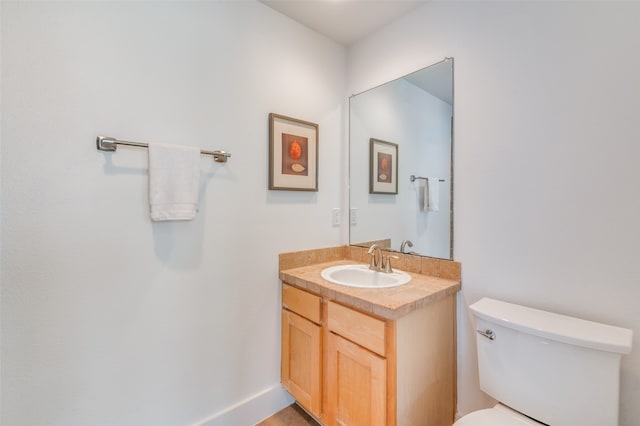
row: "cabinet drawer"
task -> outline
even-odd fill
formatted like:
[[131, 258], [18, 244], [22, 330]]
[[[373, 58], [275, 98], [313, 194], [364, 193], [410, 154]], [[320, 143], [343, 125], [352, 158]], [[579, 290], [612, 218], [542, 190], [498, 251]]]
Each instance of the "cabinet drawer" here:
[[307, 292], [285, 284], [283, 284], [282, 291], [282, 299], [283, 307], [302, 316], [317, 324], [321, 324], [321, 302], [319, 297]]
[[382, 356], [385, 356], [385, 322], [362, 313], [356, 311], [333, 302], [328, 302], [328, 326], [329, 330], [346, 338]]

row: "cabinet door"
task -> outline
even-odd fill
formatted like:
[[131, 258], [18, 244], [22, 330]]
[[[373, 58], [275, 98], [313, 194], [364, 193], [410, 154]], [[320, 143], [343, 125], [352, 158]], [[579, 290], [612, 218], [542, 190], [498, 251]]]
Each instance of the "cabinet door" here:
[[282, 384], [300, 404], [317, 417], [321, 417], [321, 327], [303, 318], [292, 312], [282, 309], [282, 355], [281, 376]]
[[327, 415], [328, 425], [353, 426], [384, 426], [386, 422], [386, 359], [379, 356], [333, 333], [329, 333], [327, 352]]

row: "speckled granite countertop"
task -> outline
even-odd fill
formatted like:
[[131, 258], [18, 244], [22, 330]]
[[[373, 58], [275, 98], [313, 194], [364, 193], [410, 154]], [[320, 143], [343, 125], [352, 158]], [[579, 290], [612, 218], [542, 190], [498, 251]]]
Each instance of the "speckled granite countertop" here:
[[380, 317], [393, 320], [403, 317], [412, 311], [421, 308], [430, 303], [441, 299], [459, 291], [461, 287], [460, 280], [440, 278], [406, 271], [412, 278], [410, 282], [402, 286], [390, 288], [377, 289], [357, 288], [338, 285], [325, 280], [321, 276], [321, 271], [328, 267], [339, 265], [361, 263], [348, 260], [337, 260], [282, 270], [279, 274], [280, 279], [286, 284], [310, 291], [323, 297]]

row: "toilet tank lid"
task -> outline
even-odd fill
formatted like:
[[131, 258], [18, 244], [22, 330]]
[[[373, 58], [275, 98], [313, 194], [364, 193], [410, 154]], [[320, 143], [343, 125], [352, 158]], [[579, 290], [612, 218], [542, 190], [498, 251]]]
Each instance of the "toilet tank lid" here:
[[590, 321], [501, 301], [485, 297], [469, 306], [476, 316], [485, 320], [526, 333], [561, 342], [604, 351], [626, 354], [631, 353], [633, 330]]

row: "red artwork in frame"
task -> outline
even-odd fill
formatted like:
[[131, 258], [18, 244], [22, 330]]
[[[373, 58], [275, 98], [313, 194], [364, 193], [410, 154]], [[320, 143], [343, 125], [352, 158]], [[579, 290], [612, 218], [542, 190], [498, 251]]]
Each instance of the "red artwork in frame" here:
[[318, 124], [277, 114], [271, 113], [269, 117], [269, 190], [318, 191]]
[[398, 189], [397, 179], [398, 171], [398, 145], [394, 143], [372, 138], [370, 140], [370, 179], [369, 192], [372, 194], [398, 194]]

